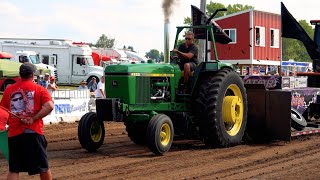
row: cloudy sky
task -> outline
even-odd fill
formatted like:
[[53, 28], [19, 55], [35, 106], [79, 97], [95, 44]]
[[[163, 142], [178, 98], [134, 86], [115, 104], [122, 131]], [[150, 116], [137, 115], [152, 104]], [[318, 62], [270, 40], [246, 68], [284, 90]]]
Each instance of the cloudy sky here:
[[[133, 46], [139, 53], [144, 53], [152, 49], [157, 49], [163, 52], [163, 29], [164, 15], [162, 7], [162, 0], [61, 0], [0, 0], [0, 18], [1, 22], [0, 33], [0, 37], [31, 38], [41, 38], [70, 39], [77, 42], [90, 42], [95, 43], [103, 33], [117, 41], [115, 47], [121, 48], [125, 45]], [[320, 5], [320, 0], [308, 0], [302, 1], [284, 0], [282, 1], [297, 20], [304, 19], [308, 21], [312, 19], [320, 19], [319, 9]], [[200, 6], [200, 0], [173, 0], [172, 13], [170, 19], [170, 48], [172, 48], [175, 34], [175, 26], [183, 25], [183, 21], [185, 17], [190, 16], [190, 5]], [[280, 14], [280, 0], [216, 0], [215, 2], [221, 3], [225, 5], [234, 4], [246, 4], [255, 7], [255, 9]], [[207, 3], [211, 2], [207, 0]]]

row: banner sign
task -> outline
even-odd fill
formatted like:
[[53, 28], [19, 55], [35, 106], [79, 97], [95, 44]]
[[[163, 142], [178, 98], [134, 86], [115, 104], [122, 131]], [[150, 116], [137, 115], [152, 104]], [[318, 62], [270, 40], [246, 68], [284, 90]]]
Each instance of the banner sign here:
[[81, 117], [88, 112], [89, 112], [89, 103], [90, 99], [57, 99], [59, 100], [54, 100], [54, 108], [52, 112], [47, 116], [43, 118], [44, 122], [44, 124], [49, 124], [61, 122], [74, 122], [80, 120]]

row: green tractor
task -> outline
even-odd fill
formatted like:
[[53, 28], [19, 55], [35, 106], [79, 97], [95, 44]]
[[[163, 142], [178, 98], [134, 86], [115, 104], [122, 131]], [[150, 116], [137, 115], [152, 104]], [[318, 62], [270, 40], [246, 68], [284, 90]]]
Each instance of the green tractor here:
[[207, 53], [204, 60], [197, 67], [190, 77], [190, 92], [186, 94], [180, 94], [180, 83], [183, 78], [182, 72], [176, 63], [156, 63], [151, 59], [145, 63], [108, 65], [105, 69], [105, 88], [108, 99], [96, 99], [96, 112], [89, 112], [81, 118], [78, 128], [78, 136], [81, 146], [90, 152], [96, 151], [103, 143], [105, 134], [104, 121], [124, 121], [129, 138], [137, 145], [147, 145], [152, 152], [157, 155], [161, 155], [170, 150], [174, 138], [191, 139], [200, 139], [209, 147], [224, 147], [233, 146], [241, 143], [244, 134], [247, 121], [247, 97], [245, 88], [242, 80], [231, 64], [222, 63], [218, 60], [215, 42], [228, 43], [230, 39], [212, 19], [217, 12], [225, 9], [218, 10], [209, 18], [197, 8], [192, 6], [193, 26], [177, 27], [177, 35], [175, 41], [175, 47], [177, 46], [178, 36], [184, 29], [193, 30], [196, 39], [205, 39], [207, 46], [211, 42], [215, 57], [214, 61], [209, 59]]

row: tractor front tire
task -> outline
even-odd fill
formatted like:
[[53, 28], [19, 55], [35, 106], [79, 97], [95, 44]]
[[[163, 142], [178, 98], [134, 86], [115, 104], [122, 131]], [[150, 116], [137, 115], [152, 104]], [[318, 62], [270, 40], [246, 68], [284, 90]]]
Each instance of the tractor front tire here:
[[164, 153], [169, 151], [171, 147], [173, 141], [174, 131], [172, 120], [166, 115], [164, 114], [158, 114], [153, 117], [152, 118], [149, 122], [147, 130], [147, 140], [149, 149], [156, 155], [163, 155]]
[[243, 82], [240, 76], [234, 71], [228, 68], [223, 68], [219, 72], [210, 75], [204, 79], [200, 85], [197, 101], [200, 106], [204, 107], [204, 112], [200, 114], [199, 127], [200, 134], [205, 144], [210, 147], [227, 147], [236, 145], [241, 143], [245, 131], [247, 120], [247, 97]]
[[78, 127], [78, 138], [80, 143], [83, 148], [90, 152], [93, 152], [100, 148], [103, 143], [105, 135], [105, 131], [104, 124], [102, 121], [98, 121], [96, 113], [92, 112], [88, 112], [83, 116], [81, 118]]
[[126, 130], [131, 141], [138, 145], [146, 145], [147, 143], [146, 133], [147, 129], [147, 124], [145, 123], [141, 123], [125, 122]]

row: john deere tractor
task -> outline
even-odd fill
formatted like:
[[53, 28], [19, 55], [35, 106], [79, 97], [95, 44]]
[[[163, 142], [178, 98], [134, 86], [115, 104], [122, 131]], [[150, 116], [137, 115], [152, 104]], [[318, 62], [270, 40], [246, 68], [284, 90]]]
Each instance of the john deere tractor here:
[[78, 128], [78, 136], [82, 147], [91, 152], [96, 150], [103, 144], [105, 133], [104, 121], [124, 121], [129, 138], [137, 145], [147, 145], [152, 152], [157, 155], [162, 155], [170, 149], [174, 138], [193, 139], [200, 139], [209, 147], [224, 147], [233, 146], [241, 143], [244, 134], [247, 121], [247, 97], [243, 82], [240, 76], [236, 73], [231, 64], [223, 63], [218, 60], [215, 42], [227, 43], [231, 40], [212, 19], [218, 12], [226, 9], [218, 10], [209, 18], [197, 8], [192, 5], [193, 26], [177, 27], [177, 35], [175, 41], [175, 47], [177, 47], [178, 35], [186, 29], [192, 29], [196, 39], [204, 39], [207, 46], [211, 42], [214, 53], [214, 59], [209, 61], [207, 52], [202, 61], [190, 75], [189, 94], [181, 93], [181, 84], [183, 77], [183, 73], [178, 67], [179, 58], [170, 63], [156, 63], [152, 60], [142, 63], [121, 64], [106, 66], [105, 71], [105, 88], [107, 99], [96, 99], [96, 112], [89, 112], [81, 118]]

